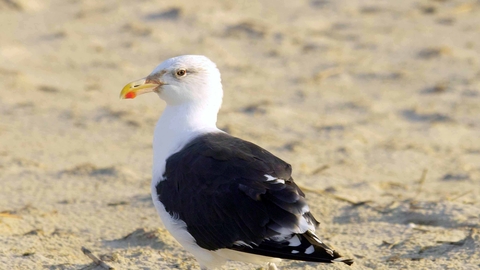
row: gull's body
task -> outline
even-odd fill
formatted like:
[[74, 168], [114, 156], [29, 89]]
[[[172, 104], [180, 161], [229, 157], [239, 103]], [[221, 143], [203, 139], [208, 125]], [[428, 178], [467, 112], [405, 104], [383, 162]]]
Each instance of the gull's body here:
[[185, 249], [193, 254], [203, 269], [220, 267], [228, 260], [236, 260], [254, 263], [278, 262], [282, 258], [326, 263], [339, 262], [351, 264], [352, 260], [344, 259], [336, 252], [321, 242], [314, 232], [319, 223], [311, 215], [303, 193], [295, 184], [292, 178], [290, 165], [256, 145], [228, 135], [216, 127], [217, 115], [222, 102], [223, 93], [220, 74], [214, 63], [204, 56], [187, 55], [169, 59], [161, 64], [146, 78], [129, 84], [122, 90], [121, 98], [131, 98], [147, 92], [156, 92], [168, 105], [156, 125], [153, 143], [154, 160], [151, 190], [154, 204], [166, 228]]

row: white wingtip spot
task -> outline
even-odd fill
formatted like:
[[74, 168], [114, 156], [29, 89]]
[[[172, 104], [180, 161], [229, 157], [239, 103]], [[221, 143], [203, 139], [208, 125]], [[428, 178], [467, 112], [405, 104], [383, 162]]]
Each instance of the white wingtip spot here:
[[281, 183], [281, 184], [285, 184], [285, 180], [281, 179], [279, 179], [270, 175], [265, 174], [264, 176], [268, 179], [265, 180], [269, 182], [271, 181], [276, 184]]
[[267, 174], [263, 175], [267, 178], [267, 181], [272, 181], [277, 179], [277, 178]]
[[291, 253], [293, 254], [297, 254], [300, 252], [296, 250], [292, 250]]
[[305, 254], [312, 254], [314, 251], [314, 247], [315, 246], [311, 245], [305, 250]]
[[301, 242], [298, 236], [296, 235], [294, 236], [289, 240], [288, 239], [289, 245], [287, 246], [300, 246], [301, 244]]

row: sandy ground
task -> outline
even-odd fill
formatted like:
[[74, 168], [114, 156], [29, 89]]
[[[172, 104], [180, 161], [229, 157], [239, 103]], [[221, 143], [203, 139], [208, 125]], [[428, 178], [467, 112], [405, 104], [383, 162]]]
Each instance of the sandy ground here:
[[[0, 7], [0, 256], [0, 269], [102, 269], [80, 251], [84, 246], [115, 269], [198, 269], [195, 260], [178, 245], [164, 229], [153, 207], [149, 194], [153, 127], [165, 105], [155, 96], [142, 96], [132, 101], [118, 100], [118, 94], [125, 83], [145, 76], [161, 61], [179, 54], [204, 54], [216, 62], [222, 72], [225, 94], [224, 104], [219, 117], [219, 127], [233, 134], [261, 145], [292, 164], [296, 181], [305, 188], [313, 212], [322, 223], [319, 233], [325, 241], [356, 261], [353, 267], [285, 261], [279, 266], [284, 269], [479, 269], [480, 260], [480, 2], [447, 0], [423, 1], [349, 1], [345, 0], [259, 1], [154, 1], [0, 0]], [[231, 262], [224, 269], [252, 269], [259, 266]]]

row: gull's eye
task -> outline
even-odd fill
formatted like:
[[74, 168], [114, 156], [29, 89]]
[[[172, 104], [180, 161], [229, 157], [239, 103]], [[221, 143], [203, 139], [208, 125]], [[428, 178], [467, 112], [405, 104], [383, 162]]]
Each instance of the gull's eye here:
[[177, 78], [178, 77], [182, 77], [186, 75], [187, 73], [186, 69], [180, 69], [176, 71]]

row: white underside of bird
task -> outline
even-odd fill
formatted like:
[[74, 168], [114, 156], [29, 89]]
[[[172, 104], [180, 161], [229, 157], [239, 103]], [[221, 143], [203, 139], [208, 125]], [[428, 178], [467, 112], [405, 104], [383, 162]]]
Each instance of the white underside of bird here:
[[[225, 245], [209, 243], [208, 237], [192, 228], [196, 226], [191, 220], [189, 225], [183, 220], [190, 220], [189, 211], [183, 211], [180, 205], [188, 203], [197, 193], [191, 192], [172, 197], [168, 194], [160, 196], [159, 191], [163, 188], [172, 188], [173, 183], [199, 183], [195, 173], [188, 175], [193, 179], [167, 179], [178, 175], [178, 170], [173, 173], [166, 171], [168, 162], [176, 166], [170, 158], [184, 152], [189, 155], [184, 148], [199, 138], [213, 134], [221, 139], [230, 140], [238, 145], [248, 147], [277, 162], [273, 155], [254, 145], [227, 135], [216, 127], [217, 115], [222, 102], [223, 93], [220, 74], [214, 63], [204, 56], [187, 55], [169, 59], [156, 67], [152, 73], [145, 78], [126, 85], [121, 94], [121, 98], [133, 98], [143, 93], [154, 92], [167, 102], [167, 106], [156, 124], [153, 142], [153, 174], [151, 186], [152, 198], [156, 209], [166, 228], [179, 243], [196, 258], [202, 269], [211, 269], [220, 267], [229, 260], [242, 261], [258, 264], [280, 262], [281, 258], [260, 255], [269, 254], [268, 247], [256, 253], [255, 249], [263, 243], [254, 237], [245, 237], [233, 240]], [[332, 257], [320, 262], [331, 262], [342, 261], [350, 265], [352, 260], [340, 259], [340, 255], [322, 243], [315, 235], [316, 220], [310, 214], [310, 210], [304, 201], [303, 194], [293, 182], [293, 179], [284, 179], [264, 173], [253, 182], [251, 188], [249, 182], [244, 185], [238, 184], [252, 199], [252, 203], [262, 206], [262, 200], [267, 200], [263, 196], [271, 188], [290, 188], [290, 194], [299, 197], [291, 202], [277, 202], [282, 208], [295, 208], [286, 214], [294, 218], [285, 224], [280, 221], [265, 223], [271, 233], [265, 239], [271, 246], [279, 242], [277, 253], [282, 252], [282, 245], [288, 248], [289, 252], [284, 256], [303, 255], [300, 259], [314, 256], [317, 249]], [[232, 213], [232, 219], [239, 220], [234, 225], [242, 222], [241, 218], [249, 217], [244, 208], [241, 214]], [[255, 185], [265, 186], [267, 191], [256, 193]], [[199, 142], [192, 147], [205, 148], [205, 143]], [[282, 200], [281, 195], [275, 194], [273, 200]], [[294, 250], [295, 246], [304, 245], [303, 250]], [[184, 170], [200, 170], [193, 167], [189, 168], [188, 163]], [[201, 219], [205, 214], [195, 218], [200, 223], [204, 223]], [[220, 218], [229, 222], [228, 214]], [[288, 164], [278, 159], [278, 165]], [[212, 220], [205, 220], [205, 224], [211, 224]], [[302, 234], [308, 234], [308, 238], [302, 238]], [[236, 183], [231, 179], [230, 186]], [[263, 166], [270, 166], [267, 161]], [[240, 153], [248, 156], [253, 154]], [[217, 209], [219, 213], [223, 209]]]

